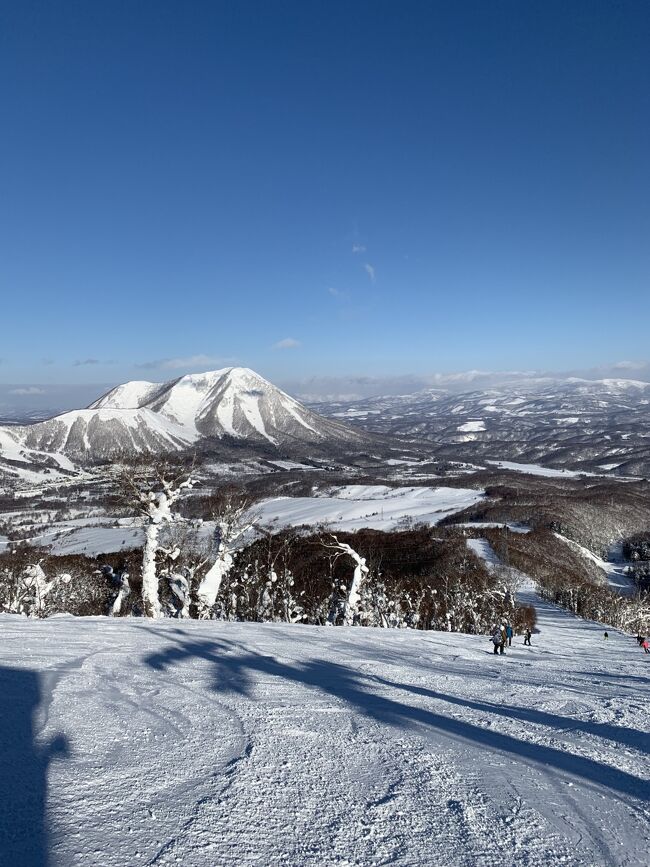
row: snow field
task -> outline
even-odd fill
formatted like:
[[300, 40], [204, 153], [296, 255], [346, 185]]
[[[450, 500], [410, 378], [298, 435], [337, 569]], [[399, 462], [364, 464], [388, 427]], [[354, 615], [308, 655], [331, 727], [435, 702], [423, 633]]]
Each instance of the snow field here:
[[[25, 780], [25, 810], [17, 815], [0, 803], [0, 849], [13, 865], [20, 846], [32, 856], [49, 852], [53, 867], [148, 864], [205, 867], [217, 865], [467, 865], [646, 865], [650, 838], [648, 660], [631, 639], [611, 631], [606, 643], [600, 628], [538, 602], [539, 621], [532, 648], [523, 648], [521, 636], [503, 657], [493, 657], [488, 638], [447, 633], [229, 623], [56, 618], [40, 621], [0, 616], [3, 656], [0, 672], [0, 723], [5, 749], [0, 760], [0, 793], [15, 805], [15, 779]], [[9, 693], [5, 687], [19, 678], [38, 687]]]
[[327, 496], [301, 497], [279, 497], [263, 501], [254, 507], [259, 523], [280, 527], [291, 526], [327, 524], [337, 529], [351, 531], [363, 528], [393, 530], [404, 517], [410, 517], [415, 521], [435, 524], [448, 515], [466, 508], [482, 499], [484, 493], [475, 489], [414, 487], [392, 488], [382, 485], [347, 485], [336, 490]]
[[[250, 511], [256, 523], [275, 528], [305, 525], [314, 526], [324, 523], [340, 530], [354, 530], [367, 527], [385, 530], [394, 529], [405, 517], [435, 525], [443, 518], [480, 500], [484, 495], [482, 491], [471, 489], [414, 487], [393, 488], [383, 485], [347, 485], [328, 495], [316, 495], [312, 497], [281, 497], [264, 500], [254, 506]], [[114, 521], [107, 518], [73, 518], [50, 524], [45, 532], [39, 524], [34, 524], [34, 534], [29, 541], [33, 545], [50, 547], [51, 552], [58, 555], [79, 554], [90, 556], [141, 546], [144, 541], [144, 531], [135, 519], [122, 519], [118, 528], [113, 526]], [[214, 529], [213, 522], [204, 522], [203, 530], [207, 537]]]
[[593, 473], [581, 472], [564, 469], [555, 469], [535, 464], [520, 463], [509, 461], [502, 461], [488, 460], [487, 463], [498, 468], [508, 470], [534, 475], [549, 477], [554, 477], [577, 478], [581, 476], [586, 476], [593, 475]]

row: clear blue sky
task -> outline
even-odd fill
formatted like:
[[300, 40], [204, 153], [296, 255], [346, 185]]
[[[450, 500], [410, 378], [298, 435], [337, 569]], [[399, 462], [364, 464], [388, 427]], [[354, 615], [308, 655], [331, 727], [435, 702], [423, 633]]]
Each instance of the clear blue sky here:
[[0, 1], [0, 359], [0, 382], [114, 382], [129, 378], [165, 379], [185, 372], [233, 363], [247, 365], [278, 381], [314, 375], [396, 374], [469, 369], [569, 369], [646, 356], [650, 301], [650, 6], [647, 0], [517, 0], [358, 2], [354, 0], [224, 1]]

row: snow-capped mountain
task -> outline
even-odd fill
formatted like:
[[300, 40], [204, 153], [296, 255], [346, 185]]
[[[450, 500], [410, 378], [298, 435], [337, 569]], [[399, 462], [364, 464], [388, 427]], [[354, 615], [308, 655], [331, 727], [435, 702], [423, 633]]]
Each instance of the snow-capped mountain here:
[[183, 450], [208, 438], [225, 438], [282, 447], [292, 444], [352, 444], [361, 442], [368, 437], [342, 423], [321, 417], [249, 369], [243, 368], [227, 368], [222, 370], [184, 376], [165, 383], [134, 381], [117, 386], [85, 409], [68, 412], [37, 424], [0, 428], [0, 457], [13, 458], [27, 451], [63, 455], [74, 460], [104, 460], [117, 454], [166, 453]]
[[189, 375], [161, 384], [145, 382], [131, 382], [118, 386], [92, 404], [88, 410], [148, 410], [166, 421], [179, 426], [194, 440], [200, 437], [220, 437], [229, 436], [239, 439], [266, 441], [275, 445], [291, 440], [303, 442], [317, 442], [331, 439], [335, 440], [358, 441], [360, 435], [343, 424], [321, 417], [248, 368], [227, 368], [222, 370]]
[[549, 463], [554, 466], [646, 476], [650, 474], [650, 383], [635, 380], [607, 379], [596, 381], [570, 378], [565, 380], [542, 379], [523, 380], [492, 388], [464, 392], [429, 389], [406, 395], [369, 398], [362, 401], [312, 404], [316, 411], [380, 435], [435, 444], [435, 457], [454, 459], [461, 457], [475, 461], [489, 459]]

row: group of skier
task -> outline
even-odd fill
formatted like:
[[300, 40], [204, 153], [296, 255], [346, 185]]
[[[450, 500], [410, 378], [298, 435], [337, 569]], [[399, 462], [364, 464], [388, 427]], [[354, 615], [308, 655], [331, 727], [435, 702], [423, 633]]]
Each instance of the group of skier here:
[[[512, 640], [514, 633], [512, 626], [508, 623], [503, 622], [500, 624], [495, 624], [491, 634], [491, 641], [493, 642], [495, 655], [504, 653], [506, 646], [512, 646]], [[524, 634], [524, 645], [531, 646], [531, 630], [527, 627]]]

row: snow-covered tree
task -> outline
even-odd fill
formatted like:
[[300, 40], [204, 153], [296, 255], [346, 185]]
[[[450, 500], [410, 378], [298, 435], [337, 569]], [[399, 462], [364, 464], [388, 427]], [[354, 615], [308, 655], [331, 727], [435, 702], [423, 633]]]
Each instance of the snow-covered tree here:
[[256, 516], [251, 511], [250, 500], [238, 492], [228, 491], [217, 501], [210, 517], [215, 523], [214, 539], [215, 559], [213, 564], [203, 577], [197, 592], [197, 604], [199, 618], [204, 619], [210, 618], [225, 577], [230, 573], [234, 563], [234, 554], [243, 536], [255, 527]]
[[129, 503], [136, 508], [144, 525], [145, 533], [145, 542], [143, 550], [142, 577], [142, 594], [145, 617], [157, 618], [162, 616], [156, 559], [159, 549], [159, 539], [162, 528], [174, 522], [177, 518], [171, 510], [183, 494], [192, 487], [195, 481], [192, 475], [192, 468], [167, 464], [157, 465], [150, 462], [142, 462], [132, 467], [126, 468], [122, 474], [122, 488]]
[[71, 577], [67, 574], [56, 574], [52, 578], [48, 578], [42, 564], [44, 560], [43, 555], [32, 548], [26, 547], [17, 549], [2, 557], [3, 562], [0, 568], [0, 604], [3, 610], [32, 617], [45, 617], [47, 596], [60, 580], [67, 582]]
[[352, 580], [348, 588], [343, 613], [343, 625], [352, 625], [359, 612], [360, 593], [362, 586], [370, 571], [366, 563], [366, 558], [362, 556], [348, 544], [340, 541], [336, 536], [332, 535], [333, 543], [325, 546], [334, 551], [336, 556], [349, 556], [355, 564]]
[[121, 616], [125, 602], [130, 593], [129, 575], [125, 569], [115, 571], [111, 565], [105, 564], [100, 571], [103, 576], [110, 584], [112, 590], [109, 605], [109, 615], [114, 617]]

